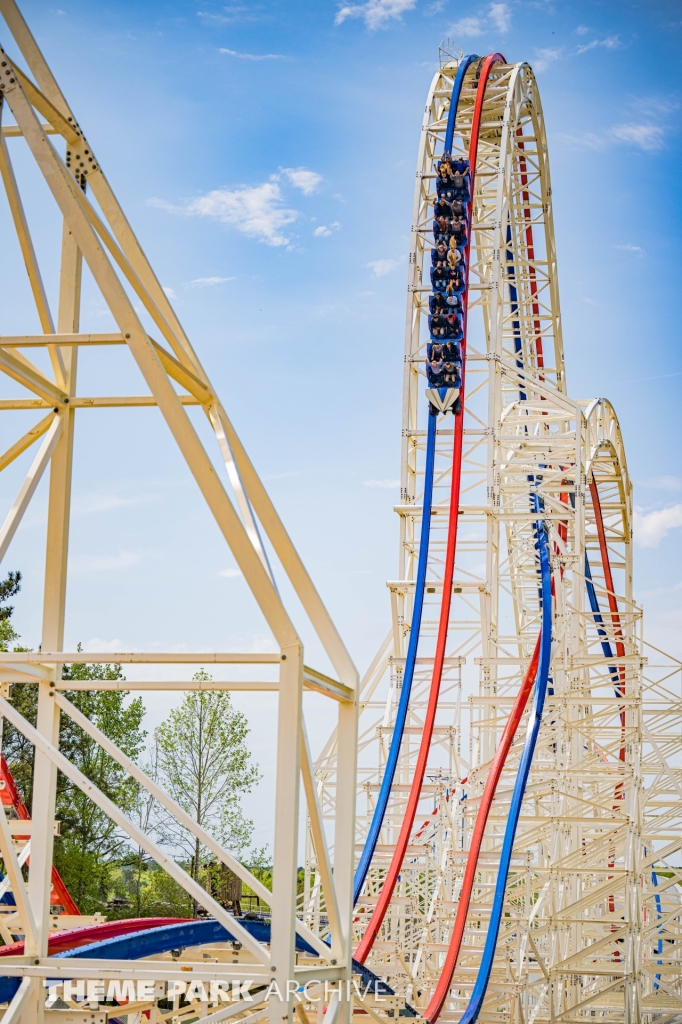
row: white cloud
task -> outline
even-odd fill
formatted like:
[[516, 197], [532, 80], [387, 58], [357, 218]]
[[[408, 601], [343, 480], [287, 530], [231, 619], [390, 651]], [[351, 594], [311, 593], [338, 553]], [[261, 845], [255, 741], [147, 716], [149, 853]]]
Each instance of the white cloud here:
[[601, 47], [608, 49], [613, 49], [620, 48], [622, 44], [618, 35], [613, 35], [600, 40], [593, 40], [590, 42], [577, 48], [576, 53], [581, 54], [596, 48]]
[[511, 13], [507, 4], [502, 2], [497, 2], [490, 5], [489, 16], [496, 29], [501, 33], [505, 33], [509, 31], [511, 19]]
[[271, 246], [288, 245], [289, 239], [281, 232], [284, 227], [296, 220], [299, 212], [284, 207], [281, 191], [276, 181], [272, 180], [258, 186], [244, 186], [234, 189], [216, 189], [204, 196], [193, 199], [180, 208], [157, 199], [149, 199], [149, 204], [176, 213], [195, 216], [209, 217], [233, 226], [241, 232]]
[[635, 145], [647, 151], [653, 151], [662, 148], [664, 144], [664, 130], [660, 126], [649, 124], [623, 124], [612, 127], [609, 133], [611, 137], [617, 140]]
[[341, 229], [341, 224], [337, 221], [331, 223], [328, 228], [326, 225], [321, 225], [316, 228], [313, 233], [314, 237], [327, 237], [331, 235], [333, 231]]
[[233, 276], [229, 277], [223, 277], [215, 276], [213, 277], [208, 277], [195, 279], [189, 282], [189, 287], [208, 287], [217, 285], [237, 279]]
[[116, 638], [109, 641], [103, 640], [98, 637], [94, 637], [84, 643], [83, 648], [84, 652], [116, 652], [124, 650], [129, 651], [134, 649], [129, 645], [124, 646], [120, 638]]
[[484, 34], [493, 32], [504, 33], [508, 32], [511, 24], [511, 12], [508, 4], [504, 2], [494, 2], [489, 7], [486, 14], [468, 16], [460, 19], [452, 25], [448, 31], [448, 35], [454, 37], [476, 38]]
[[283, 168], [282, 171], [286, 175], [293, 186], [299, 189], [306, 195], [311, 195], [316, 191], [323, 179], [321, 175], [303, 167], [297, 168]]
[[646, 548], [653, 548], [658, 546], [660, 542], [672, 529], [682, 526], [682, 502], [665, 508], [647, 513], [635, 510], [634, 517], [634, 537], [639, 546]]
[[374, 276], [379, 278], [387, 275], [393, 271], [399, 264], [399, 261], [391, 259], [378, 259], [380, 260], [371, 261], [366, 265], [372, 269], [373, 275]]
[[456, 36], [460, 36], [470, 38], [475, 38], [483, 34], [483, 25], [482, 20], [478, 17], [465, 17], [454, 23], [449, 30], [449, 35]]
[[373, 30], [385, 26], [387, 22], [393, 19], [400, 19], [403, 13], [413, 9], [416, 5], [417, 0], [367, 0], [366, 3], [358, 4], [342, 5], [337, 12], [334, 24], [339, 25], [348, 18], [363, 18], [368, 29]]
[[372, 479], [363, 482], [363, 486], [369, 488], [376, 488], [393, 489], [400, 486], [400, 479]]
[[587, 26], [580, 24], [576, 29], [576, 34], [581, 35], [587, 34], [589, 30]]
[[561, 57], [562, 52], [561, 48], [543, 48], [535, 50], [536, 56], [533, 65], [535, 71], [541, 72], [547, 69], [550, 65]]
[[637, 253], [642, 255], [644, 252], [643, 248], [634, 244], [630, 243], [626, 243], [624, 244], [614, 245], [614, 248], [624, 251]]
[[588, 132], [582, 135], [559, 134], [558, 138], [563, 142], [573, 148], [579, 147], [600, 151], [606, 149], [610, 143], [626, 143], [632, 146], [636, 146], [648, 152], [656, 151], [663, 148], [665, 144], [665, 130], [657, 125], [651, 124], [633, 124], [614, 125], [600, 134]]
[[647, 481], [646, 482], [647, 485], [659, 489], [670, 491], [678, 491], [682, 490], [682, 478], [670, 475], [664, 475]]
[[172, 287], [163, 286], [163, 290], [168, 297], [173, 300], [177, 299], [177, 295]]
[[225, 569], [226, 570], [219, 571], [218, 575], [227, 578], [235, 578], [242, 576], [241, 570], [235, 568]]
[[281, 60], [288, 61], [294, 59], [288, 56], [279, 54], [255, 54], [239, 52], [226, 48], [219, 48], [219, 53], [228, 55], [237, 58], [252, 61], [258, 61]]

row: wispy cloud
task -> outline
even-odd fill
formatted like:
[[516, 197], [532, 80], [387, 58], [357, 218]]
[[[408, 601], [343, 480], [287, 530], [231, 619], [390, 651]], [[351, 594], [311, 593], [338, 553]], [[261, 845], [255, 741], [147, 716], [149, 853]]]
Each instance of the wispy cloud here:
[[637, 147], [647, 152], [653, 152], [664, 148], [666, 132], [661, 126], [649, 123], [631, 123], [612, 126], [599, 134], [589, 132], [579, 135], [559, 134], [559, 139], [572, 148], [587, 148], [598, 151], [606, 150], [610, 145], [623, 143]]
[[613, 35], [602, 39], [596, 39], [578, 47], [576, 51], [578, 55], [600, 47], [613, 50], [619, 48], [623, 45], [618, 35]]
[[229, 568], [218, 572], [218, 575], [229, 579], [234, 578], [241, 577], [242, 573], [239, 569], [235, 568]]
[[417, 0], [368, 0], [368, 2], [359, 4], [344, 4], [340, 6], [335, 18], [335, 24], [339, 25], [349, 18], [363, 18], [367, 28], [371, 30], [384, 27], [392, 20], [400, 20], [403, 13], [413, 9], [416, 5]]
[[453, 24], [448, 31], [448, 35], [454, 37], [476, 38], [486, 33], [496, 32], [504, 34], [509, 31], [511, 24], [511, 12], [508, 4], [503, 2], [495, 2], [488, 7], [487, 11], [474, 15], [463, 17]]
[[624, 251], [636, 253], [643, 255], [644, 253], [644, 249], [637, 245], [630, 243], [614, 245], [614, 248]]
[[215, 276], [213, 277], [205, 277], [194, 279], [188, 283], [188, 287], [198, 288], [209, 287], [219, 285], [236, 279], [236, 276], [225, 277]]
[[505, 33], [509, 31], [511, 20], [511, 13], [508, 4], [501, 2], [492, 3], [489, 9], [489, 17], [497, 31], [501, 33]]
[[663, 475], [658, 477], [653, 478], [643, 481], [644, 485], [657, 489], [676, 492], [682, 491], [682, 478], [670, 475]]
[[317, 190], [323, 179], [321, 175], [304, 167], [297, 168], [283, 168], [282, 173], [286, 175], [292, 185], [298, 189], [305, 195], [311, 195]]
[[481, 36], [484, 30], [482, 18], [474, 16], [470, 16], [461, 19], [453, 24], [449, 31], [450, 35], [470, 38], [475, 38]]
[[240, 52], [227, 48], [219, 48], [219, 53], [228, 55], [235, 58], [253, 61], [262, 61], [279, 60], [290, 61], [294, 59], [290, 56], [279, 54], [255, 54]]
[[225, 188], [213, 190], [204, 196], [196, 198], [179, 207], [158, 199], [150, 199], [148, 204], [176, 213], [192, 216], [207, 217], [232, 226], [244, 234], [268, 245], [277, 247], [289, 244], [289, 239], [282, 230], [297, 219], [298, 212], [285, 206], [280, 187], [275, 179], [257, 186], [244, 186], [233, 189]]
[[650, 124], [623, 124], [612, 127], [609, 133], [611, 137], [617, 140], [635, 145], [647, 151], [654, 151], [662, 148], [664, 144], [665, 132], [661, 126]]
[[331, 235], [333, 231], [341, 229], [341, 224], [337, 221], [330, 223], [329, 227], [322, 225], [318, 226], [313, 232], [314, 237], [327, 237]]
[[584, 35], [588, 33], [590, 29], [586, 26], [581, 24], [576, 29], [576, 34], [580, 35]]
[[[168, 286], [163, 286], [163, 290], [168, 297], [173, 300], [177, 299], [177, 296], [173, 288]], [[156, 203], [152, 202], [152, 205], [156, 205]]]
[[541, 72], [547, 69], [549, 66], [560, 58], [562, 54], [562, 48], [542, 48], [535, 51], [535, 58], [533, 62], [533, 67], [535, 71]]
[[257, 6], [238, 4], [233, 4], [222, 7], [221, 12], [217, 13], [206, 11], [198, 11], [196, 16], [218, 24], [227, 24], [239, 21], [257, 21], [263, 19], [263, 14], [259, 11]]
[[83, 648], [85, 652], [104, 652], [131, 651], [135, 649], [129, 644], [124, 645], [120, 638], [116, 638], [108, 641], [98, 637], [94, 637], [84, 643]]
[[400, 486], [400, 479], [371, 479], [363, 482], [363, 486], [367, 488], [375, 488], [394, 489]]
[[634, 513], [634, 537], [639, 546], [646, 548], [653, 548], [658, 546], [660, 542], [671, 530], [682, 526], [682, 503], [677, 503], [662, 509], [644, 513], [636, 509]]
[[386, 276], [392, 272], [399, 264], [399, 261], [394, 259], [378, 259], [380, 260], [371, 261], [366, 265], [372, 269], [373, 275], [378, 278]]

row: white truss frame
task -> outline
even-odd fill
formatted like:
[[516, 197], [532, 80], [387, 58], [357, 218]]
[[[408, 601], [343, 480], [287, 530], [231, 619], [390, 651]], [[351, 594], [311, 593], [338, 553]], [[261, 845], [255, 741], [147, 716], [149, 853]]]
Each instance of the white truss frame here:
[[[39, 689], [37, 726], [33, 728], [1, 697], [0, 712], [35, 745], [35, 775], [30, 872], [25, 893], [4, 816], [0, 813], [0, 848], [17, 897], [17, 911], [26, 941], [25, 956], [3, 961], [2, 971], [24, 979], [3, 1021], [42, 1021], [44, 1010], [43, 978], [68, 974], [69, 966], [47, 958], [56, 777], [59, 768], [242, 943], [253, 979], [309, 979], [333, 982], [350, 978], [357, 674], [348, 653], [231, 422], [139, 244], [89, 144], [14, 1], [0, 0], [0, 11], [26, 64], [26, 72], [0, 47], [0, 109], [10, 110], [15, 122], [1, 126], [0, 172], [43, 333], [0, 337], [0, 369], [29, 395], [0, 400], [1, 411], [36, 409], [43, 418], [0, 457], [0, 472], [42, 437], [43, 441], [0, 531], [0, 561], [5, 554], [42, 475], [50, 467], [43, 622], [40, 654], [0, 654], [0, 683], [35, 682]], [[158, 407], [267, 622], [279, 650], [271, 655], [230, 653], [208, 656], [217, 663], [271, 666], [276, 679], [210, 684], [217, 689], [270, 690], [279, 694], [273, 888], [272, 894], [189, 817], [60, 694], [62, 664], [86, 660], [82, 654], [63, 651], [73, 443], [77, 411], [112, 406], [124, 410], [138, 406]], [[271, 908], [271, 940], [269, 948], [259, 943], [102, 794], [59, 751], [59, 713], [71, 716]], [[7, 141], [16, 138], [26, 143], [63, 218], [59, 305], [55, 320], [45, 292]], [[336, 794], [333, 859], [329, 851], [314, 784], [302, 703], [303, 688], [313, 689], [337, 703], [342, 777]], [[79, 394], [76, 381], [78, 350], [114, 344], [127, 346], [148, 393], [104, 398]], [[296, 918], [297, 855], [300, 775], [327, 909], [330, 946]], [[258, 522], [291, 583], [339, 679], [305, 668], [302, 644], [274, 583]], [[117, 324], [118, 332], [98, 335], [79, 332], [82, 261], [87, 264]], [[186, 411], [188, 405], [200, 406], [210, 423], [236, 502], [236, 510]], [[206, 663], [206, 655], [87, 654], [87, 662], [170, 664]], [[82, 977], [141, 977], [139, 962], [107, 963], [108, 975], [99, 962], [79, 961]], [[265, 1009], [273, 1023], [291, 1020], [294, 997], [282, 1004], [274, 995]], [[37, 346], [48, 349], [53, 378], [46, 376], [25, 354]], [[295, 932], [305, 935], [319, 955], [298, 966]], [[193, 683], [132, 682], [125, 688], [192, 689]], [[133, 295], [153, 321], [160, 342], [149, 336], [136, 311]], [[233, 966], [234, 954], [212, 977], [244, 977], [244, 965]], [[179, 969], [167, 960], [154, 966], [156, 979], [174, 978]], [[107, 682], [86, 682], [80, 688], [108, 688]], [[348, 1001], [337, 1008], [341, 1020], [348, 1015]], [[229, 1016], [244, 1014], [233, 1006]]]
[[[654, 886], [651, 869], [679, 856], [682, 809], [681, 663], [657, 653], [658, 667], [649, 679], [640, 610], [633, 602], [631, 546], [632, 494], [618, 421], [608, 401], [574, 402], [566, 393], [547, 144], [537, 86], [530, 66], [496, 64], [487, 83], [479, 141], [473, 214], [463, 467], [458, 546], [443, 696], [422, 801], [398, 886], [368, 964], [419, 1010], [425, 1009], [442, 970], [477, 805], [497, 743], [537, 637], [540, 622], [530, 489], [541, 497], [550, 534], [555, 602], [551, 687], [518, 828], [495, 962], [480, 1020], [524, 1022], [605, 1020], [633, 1024], [682, 1013], [681, 912], [677, 870]], [[456, 62], [449, 62], [434, 77], [425, 110], [418, 160], [409, 266], [403, 407], [399, 577], [389, 584], [393, 628], [361, 685], [356, 853], [362, 848], [392, 731], [410, 620], [419, 547], [425, 442], [424, 364], [432, 215], [436, 158], [442, 149]], [[354, 917], [357, 942], [377, 898], [400, 828], [423, 724], [439, 602], [450, 484], [452, 420], [445, 417], [438, 424], [434, 502], [422, 631], [405, 738], [377, 851]], [[467, 1004], [480, 963], [506, 818], [525, 728], [522, 723], [501, 778], [487, 826], [461, 954], [442, 1020], [457, 1020]], [[316, 766], [324, 814], [331, 814], [338, 780], [336, 739], [332, 736]], [[453, 149], [467, 151], [479, 66], [472, 64], [464, 80]], [[590, 487], [597, 481], [619, 613], [611, 615]], [[584, 586], [586, 552], [614, 659], [606, 661]], [[306, 900], [310, 927], [324, 928], [325, 918], [311, 855]], [[656, 957], [651, 948], [662, 926], [667, 952]], [[471, 314], [478, 306], [484, 319], [480, 346]], [[625, 696], [616, 695], [610, 665], [616, 665]]]

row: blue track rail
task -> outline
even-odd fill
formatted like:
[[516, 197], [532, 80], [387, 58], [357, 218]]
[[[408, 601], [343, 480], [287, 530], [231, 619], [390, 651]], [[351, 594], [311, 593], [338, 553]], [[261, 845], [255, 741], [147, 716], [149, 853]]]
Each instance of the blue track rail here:
[[[547, 689], [551, 656], [552, 616], [551, 575], [547, 535], [542, 520], [537, 520], [535, 527], [540, 564], [542, 603], [541, 648], [532, 707], [530, 712], [526, 737], [512, 796], [502, 848], [490, 920], [482, 959], [470, 1001], [459, 1024], [473, 1024], [479, 1018], [491, 973], [501, 920], [514, 840], [531, 765], [539, 732]], [[540, 509], [538, 497], [534, 494], [533, 499], [536, 512]]]
[[434, 471], [437, 417], [429, 412], [428, 421], [427, 445], [419, 555], [410, 635], [401, 691], [387, 760], [370, 827], [354, 878], [354, 903], [358, 900], [377, 844], [389, 798], [400, 750], [407, 715], [417, 653], [422, 616], [429, 544]]
[[[591, 572], [590, 564], [586, 553], [585, 558], [585, 580], [590, 606], [599, 636], [603, 652], [607, 659], [613, 658], [613, 651], [610, 643], [607, 638], [607, 633], [603, 626], [603, 620]], [[620, 680], [616, 666], [611, 665], [608, 669], [613, 678], [616, 696], [621, 696], [621, 685]]]
[[[65, 960], [93, 959], [114, 960], [136, 959], [167, 953], [173, 950], [219, 942], [234, 941], [234, 936], [222, 925], [213, 919], [207, 919], [162, 926], [118, 936], [75, 948], [55, 955], [54, 959]], [[353, 974], [359, 975], [362, 988], [381, 996], [391, 996], [395, 993], [386, 983], [365, 966], [353, 961]], [[270, 921], [240, 918], [238, 923], [258, 941], [267, 945], [270, 941]], [[0, 976], [0, 1003], [9, 1002], [19, 987], [20, 978]], [[296, 949], [317, 957], [317, 952], [296, 934]], [[74, 976], [78, 976], [78, 965], [74, 962]]]
[[[410, 635], [400, 698], [387, 760], [372, 820], [354, 878], [354, 904], [358, 901], [377, 845], [391, 790], [405, 727], [417, 653], [422, 616], [429, 542], [437, 416], [429, 414], [427, 448], [419, 558]], [[460, 64], [453, 84], [444, 143], [444, 151], [451, 151], [454, 135], [458, 106], [465, 74], [469, 66], [479, 58], [474, 54], [464, 58]]]

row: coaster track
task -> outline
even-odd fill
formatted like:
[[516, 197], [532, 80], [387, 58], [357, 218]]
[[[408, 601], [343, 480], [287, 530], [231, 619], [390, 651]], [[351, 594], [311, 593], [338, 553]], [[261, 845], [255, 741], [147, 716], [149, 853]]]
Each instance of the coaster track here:
[[[640, 611], [632, 600], [631, 536], [632, 494], [617, 417], [607, 400], [573, 401], [566, 392], [547, 144], [539, 95], [531, 67], [493, 55], [445, 61], [434, 78], [425, 109], [418, 159], [408, 281], [400, 516], [400, 579], [389, 582], [393, 626], [361, 685], [355, 933], [357, 961], [368, 964], [429, 1021], [664, 1020], [663, 1011], [680, 1011], [680, 898], [669, 884], [665, 911], [654, 861], [666, 862], [666, 877], [682, 878], [666, 861], [680, 846], [673, 833], [680, 814], [670, 803], [679, 783], [679, 698], [655, 680], [667, 661], [647, 679]], [[427, 274], [438, 195], [434, 186], [444, 153], [470, 161], [471, 197], [467, 224], [460, 406], [453, 420], [432, 416], [431, 389], [423, 399], [425, 362], [436, 339], [426, 321], [435, 295]], [[334, 807], [336, 741], [333, 735], [316, 763], [323, 807]], [[306, 921], [325, 931], [314, 857], [309, 858], [302, 908]], [[660, 748], [647, 721], [664, 727]], [[661, 963], [671, 972], [663, 993]], [[471, 319], [476, 307], [482, 312], [482, 328]]]
[[[32, 822], [4, 762], [2, 804], [26, 824], [13, 827], [0, 812], [0, 849], [5, 867], [1, 999], [6, 1024], [42, 1017], [45, 979], [58, 979], [62, 999], [49, 1020], [85, 1010], [71, 979], [109, 979], [118, 990], [96, 1019], [125, 1020], [285, 1022], [316, 1010], [318, 1024], [418, 1016], [427, 1021], [672, 1023], [682, 1014], [680, 852], [682, 845], [682, 664], [645, 644], [632, 591], [632, 494], [618, 420], [607, 400], [575, 401], [566, 392], [547, 147], [541, 105], [532, 69], [496, 54], [444, 60], [431, 85], [422, 126], [410, 247], [403, 402], [399, 579], [389, 582], [392, 627], [361, 684], [355, 881], [352, 885], [356, 694], [353, 664], [181, 326], [13, 0], [0, 0], [0, 9], [30, 70], [27, 74], [2, 50], [1, 102], [15, 117], [0, 135], [0, 170], [44, 334], [0, 337], [0, 370], [33, 396], [3, 401], [7, 411], [39, 407], [51, 412], [1, 456], [3, 469], [44, 436], [29, 475], [0, 532], [0, 557], [4, 555], [44, 469], [51, 462], [45, 614], [41, 651], [0, 655], [2, 682], [33, 680], [40, 693], [35, 727], [0, 696], [0, 711], [36, 749]], [[279, 691], [275, 879], [271, 893], [62, 695], [61, 666], [82, 656], [62, 650], [74, 412], [105, 400], [76, 394], [77, 346], [126, 345], [150, 388], [149, 396], [110, 399], [113, 403], [158, 405], [272, 629], [277, 655], [215, 654], [216, 662], [276, 665], [279, 679], [252, 686]], [[205, 920], [150, 919], [74, 924], [77, 908], [51, 865], [57, 767], [204, 907]], [[272, 910], [269, 915], [234, 916], [117, 808], [58, 749], [59, 713], [68, 715]], [[64, 217], [59, 323], [52, 320], [5, 142], [11, 136], [24, 138]], [[258, 519], [340, 678], [336, 680], [303, 666], [301, 644], [275, 586]], [[301, 702], [303, 686], [336, 700], [339, 720], [313, 771]], [[91, 269], [121, 333], [89, 336], [79, 332], [81, 260]], [[216, 435], [239, 517], [183, 412], [186, 404], [201, 405]], [[296, 904], [299, 771], [309, 820], [303, 893]], [[87, 660], [190, 664], [195, 655], [141, 655], [109, 652]], [[131, 284], [171, 352], [145, 333], [117, 272]], [[20, 349], [45, 347], [56, 380], [36, 368]], [[175, 996], [144, 994], [151, 977], [175, 986]], [[72, 912], [56, 933], [50, 911], [59, 905]], [[270, 991], [274, 971], [287, 987], [284, 1001]], [[253, 977], [255, 999], [241, 999], [241, 979]], [[343, 997], [341, 987], [353, 977], [365, 990]], [[47, 135], [67, 140], [64, 160]], [[34, 856], [24, 885], [29, 833]], [[328, 999], [327, 982], [341, 985]]]

